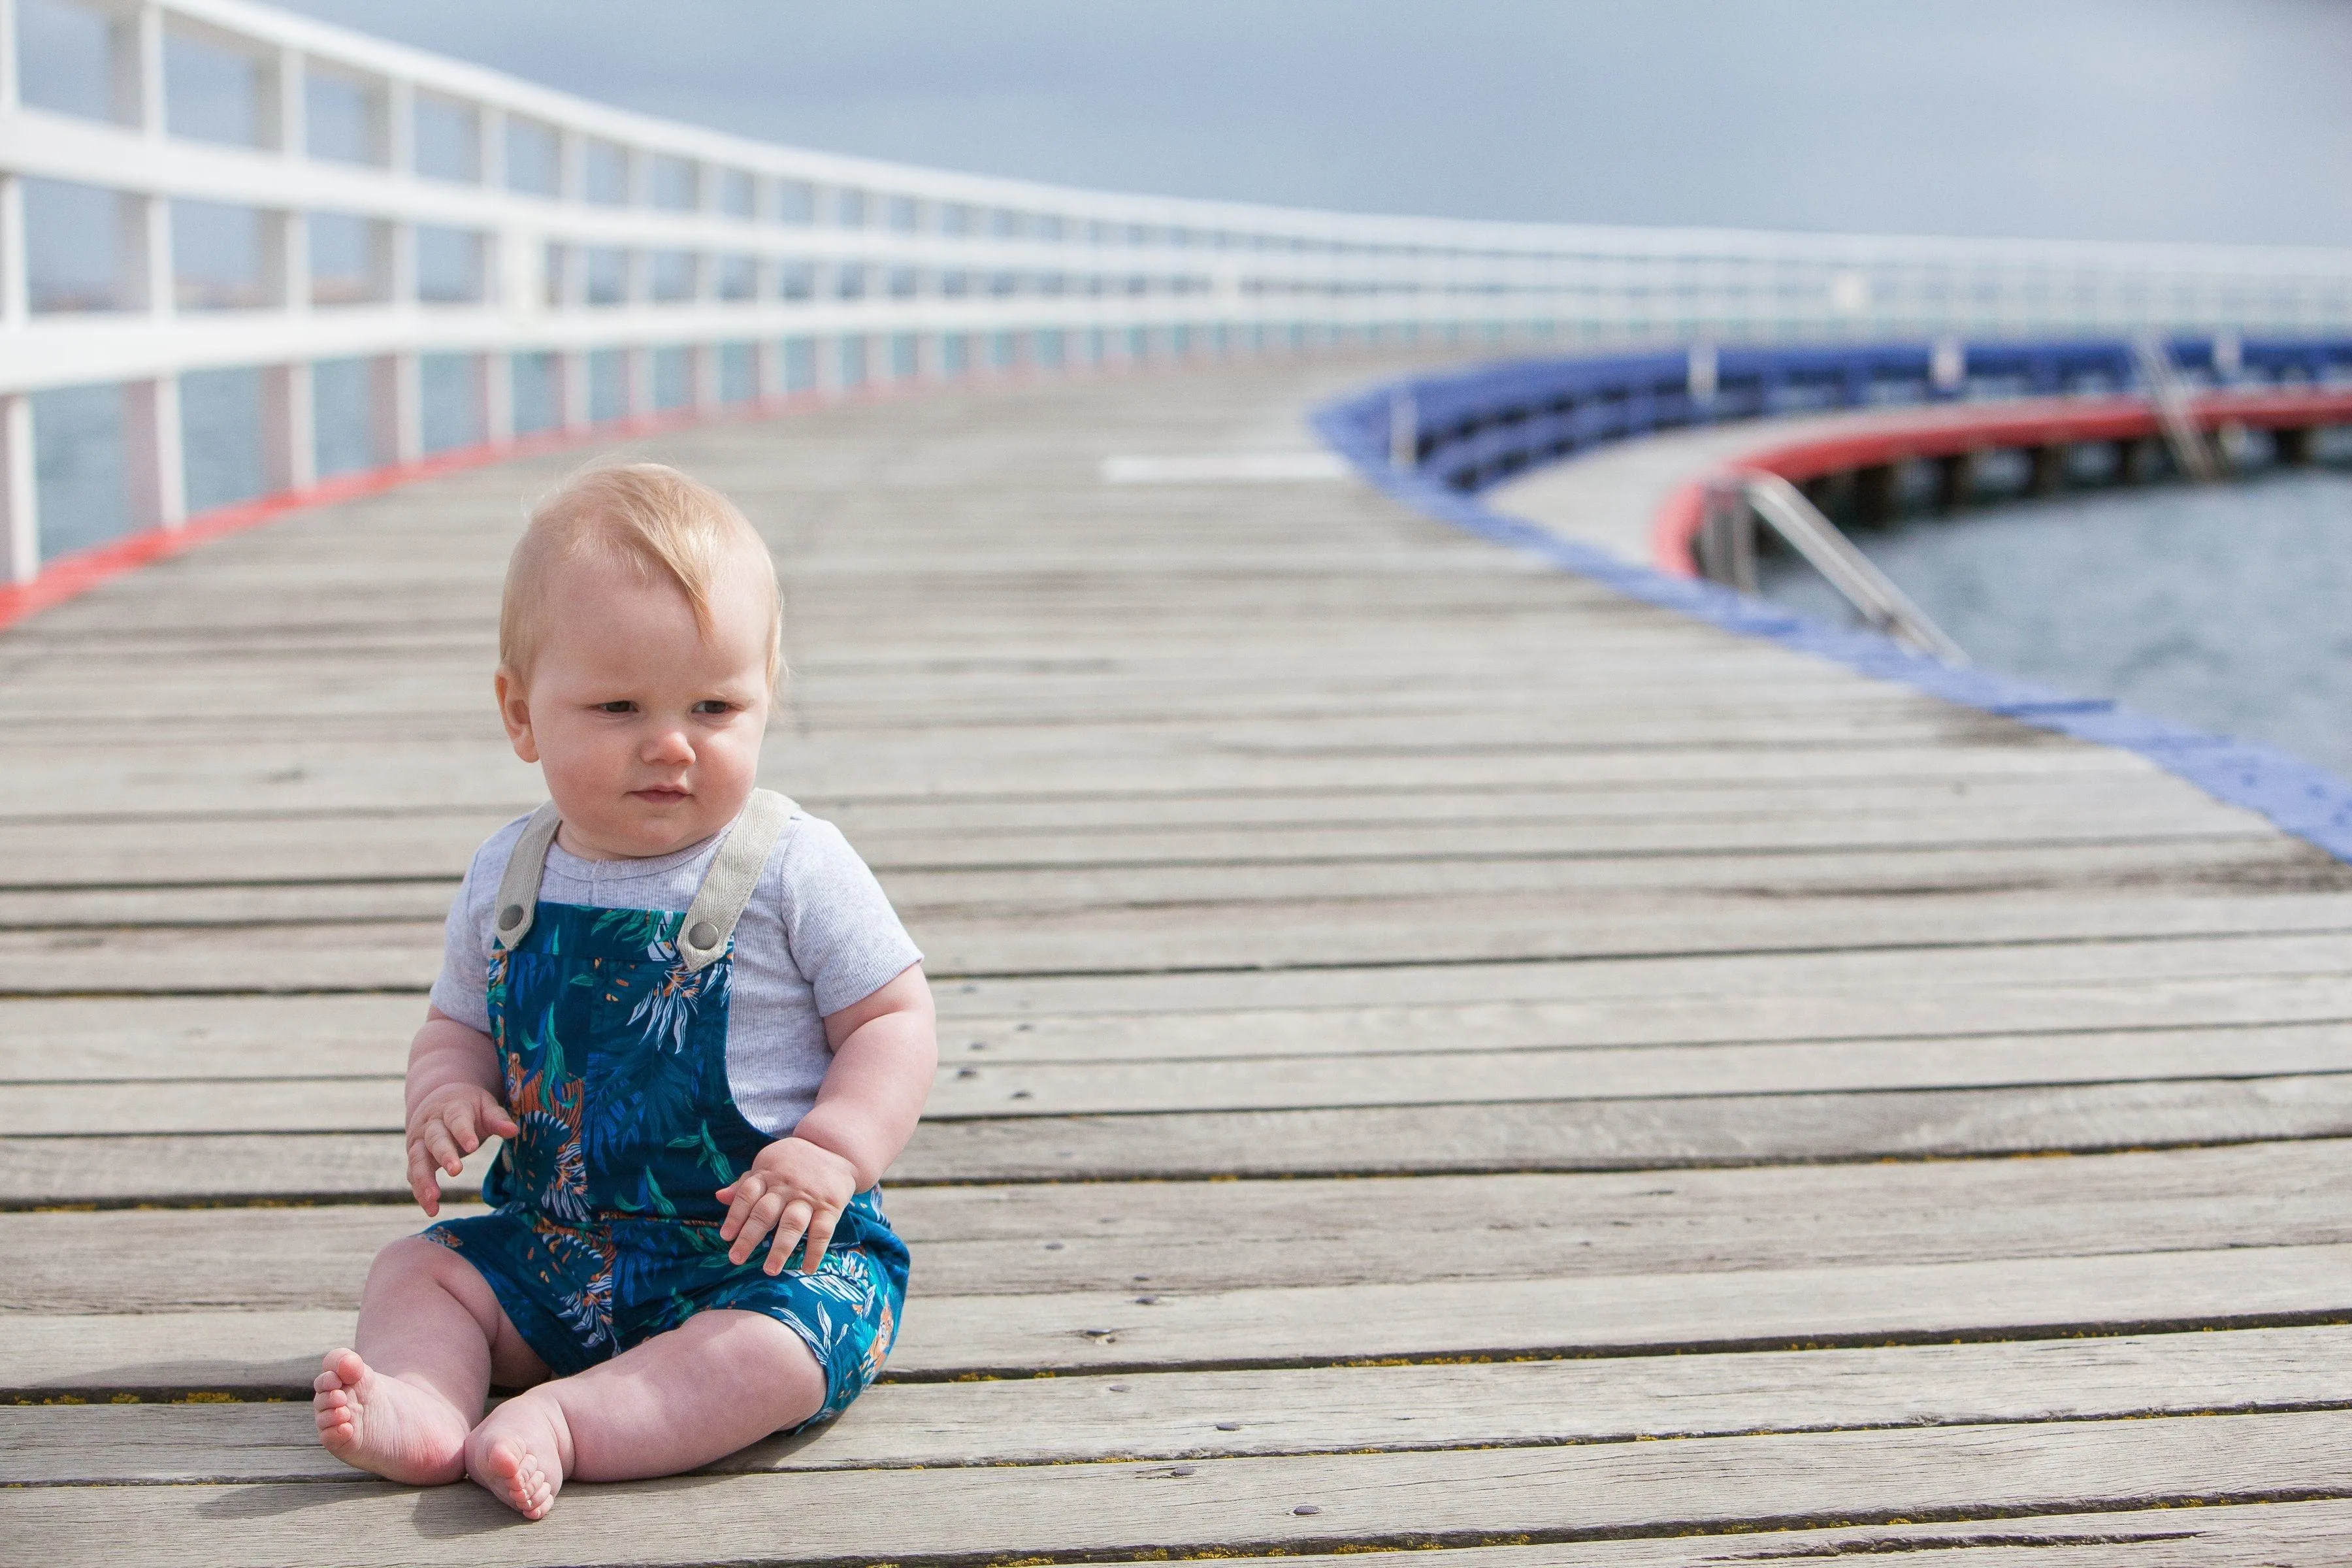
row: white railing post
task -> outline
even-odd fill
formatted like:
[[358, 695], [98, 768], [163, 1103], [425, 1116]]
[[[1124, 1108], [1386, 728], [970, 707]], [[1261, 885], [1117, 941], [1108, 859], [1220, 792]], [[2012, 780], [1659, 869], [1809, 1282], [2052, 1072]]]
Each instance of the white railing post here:
[[[554, 354], [554, 377], [558, 423], [562, 429], [575, 433], [592, 425], [593, 367], [586, 349], [569, 342]], [[557, 200], [574, 210], [584, 203], [586, 192], [586, 136], [576, 126], [555, 126]], [[560, 319], [576, 320], [586, 300], [586, 251], [577, 241], [566, 238], [558, 247], [555, 312]]]
[[415, 225], [395, 219], [376, 220], [372, 226], [370, 268], [375, 291], [383, 304], [396, 310], [413, 311], [418, 303]]
[[134, 528], [174, 530], [184, 523], [186, 513], [180, 384], [177, 375], [166, 374], [125, 384], [122, 393], [122, 424], [125, 450], [126, 490]]
[[[655, 411], [654, 361], [651, 345], [633, 342], [623, 350], [624, 418], [633, 422], [646, 418]], [[635, 313], [651, 304], [652, 256], [643, 245], [632, 245], [624, 251], [623, 309]], [[651, 179], [650, 157], [644, 149], [628, 145], [622, 150], [625, 205], [632, 211], [640, 211], [649, 205]]]
[[[761, 405], [772, 405], [786, 396], [787, 365], [783, 343], [772, 331], [761, 334], [753, 342], [753, 400]], [[756, 173], [751, 175], [751, 219], [757, 233], [771, 229], [783, 223], [784, 191], [781, 180]], [[755, 258], [751, 300], [753, 309], [765, 310], [782, 297], [782, 261], [763, 252]]]
[[772, 335], [760, 337], [754, 343], [754, 394], [756, 401], [762, 405], [772, 405], [780, 401], [786, 395], [787, 366], [785, 346], [782, 341]]
[[593, 364], [587, 351], [568, 348], [556, 355], [557, 396], [560, 423], [566, 431], [578, 432], [593, 425]]
[[30, 395], [21, 393], [0, 395], [0, 568], [5, 568], [6, 582], [26, 584], [37, 576], [41, 563], [35, 447]]
[[370, 413], [373, 451], [378, 465], [407, 466], [422, 458], [422, 396], [420, 363], [415, 353], [398, 352], [374, 357], [371, 362]]
[[706, 414], [722, 407], [724, 400], [722, 345], [710, 342], [698, 342], [689, 348], [690, 401], [695, 412]]
[[[545, 240], [530, 226], [512, 223], [482, 233], [484, 303], [503, 308], [508, 313], [536, 313], [543, 305], [538, 270], [543, 264]], [[506, 111], [494, 104], [483, 103], [474, 106], [477, 142], [476, 178], [486, 192], [503, 196], [511, 184], [508, 156], [509, 121]]]
[[829, 401], [838, 397], [843, 390], [844, 380], [841, 360], [841, 339], [837, 334], [816, 332], [803, 340], [808, 343], [810, 392], [820, 400]]
[[[121, 392], [126, 492], [134, 528], [178, 528], [185, 520], [184, 467], [178, 377], [172, 373], [128, 381]], [[152, 191], [126, 192], [118, 198], [120, 303], [145, 314], [153, 329], [167, 329], [174, 314], [175, 294], [168, 195]], [[161, 142], [166, 115], [163, 94], [163, 18], [160, 6], [147, 3], [111, 22], [109, 32], [110, 86], [114, 119], [145, 138]]]
[[291, 159], [308, 156], [305, 67], [303, 58], [297, 49], [280, 47], [267, 55], [256, 87], [261, 145]]
[[476, 182], [487, 190], [499, 193], [506, 191], [509, 184], [507, 163], [508, 116], [502, 109], [491, 104], [478, 104], [474, 108], [477, 139]]
[[555, 127], [557, 144], [557, 196], [562, 202], [576, 205], [584, 202], [586, 195], [585, 163], [586, 160], [586, 135], [575, 126]]
[[[376, 356], [370, 363], [370, 414], [373, 453], [378, 465], [407, 466], [423, 455], [421, 370], [415, 353], [401, 351]], [[385, 77], [377, 100], [376, 153], [387, 173], [404, 184], [413, 175], [415, 165], [415, 92], [413, 83], [396, 77]], [[417, 244], [414, 220], [396, 219], [376, 226], [385, 302], [395, 311], [413, 314], [418, 308]]]
[[163, 30], [161, 6], [146, 3], [110, 19], [108, 54], [111, 116], [116, 122], [151, 136], [162, 136], [164, 123], [163, 79]]
[[513, 356], [506, 351], [493, 348], [475, 356], [478, 399], [482, 415], [481, 440], [493, 447], [511, 446], [515, 437], [513, 379]]
[[415, 174], [415, 83], [402, 78], [386, 77], [373, 105], [378, 118], [375, 129], [375, 154], [383, 168], [398, 177]]
[[[702, 340], [688, 347], [688, 407], [699, 416], [721, 406], [723, 391], [720, 345]], [[698, 243], [690, 253], [690, 305], [699, 312], [710, 309], [719, 300], [719, 256]], [[692, 163], [692, 206], [697, 215], [707, 218], [719, 215], [722, 177], [719, 168], [704, 159]]]
[[157, 328], [167, 326], [176, 309], [169, 199], [160, 195], [127, 192], [116, 197], [118, 222], [118, 301], [124, 310], [148, 314]]
[[263, 287], [265, 299], [276, 309], [297, 316], [307, 315], [313, 304], [307, 216], [298, 210], [274, 210], [262, 214]]
[[[835, 191], [827, 186], [813, 184], [808, 188], [808, 225], [814, 230], [837, 226], [838, 204]], [[816, 259], [810, 264], [812, 300], [828, 300], [835, 297], [838, 284], [838, 269], [832, 259]]]
[[264, 472], [267, 489], [273, 491], [306, 490], [317, 483], [315, 412], [312, 366], [306, 361], [265, 367], [261, 380], [262, 400], [261, 413]]
[[633, 422], [646, 418], [655, 411], [654, 386], [654, 355], [651, 346], [633, 343], [623, 350], [624, 390], [624, 418]]
[[[706, 306], [717, 300], [719, 294], [719, 255], [698, 243], [689, 253], [689, 298], [696, 306]], [[719, 169], [709, 163], [698, 161], [693, 165], [692, 209], [698, 216], [710, 218], [719, 214], [719, 192], [722, 182]]]

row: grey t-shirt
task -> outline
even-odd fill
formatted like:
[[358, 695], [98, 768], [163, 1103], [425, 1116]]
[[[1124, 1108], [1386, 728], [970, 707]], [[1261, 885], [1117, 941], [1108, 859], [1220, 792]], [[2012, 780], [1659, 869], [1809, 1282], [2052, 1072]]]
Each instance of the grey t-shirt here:
[[[833, 824], [797, 811], [789, 818], [736, 931], [726, 1050], [730, 1091], [748, 1121], [773, 1136], [787, 1136], [811, 1107], [832, 1058], [822, 1019], [864, 999], [921, 957], [871, 872]], [[723, 833], [662, 858], [589, 861], [551, 846], [541, 887], [541, 900], [603, 908], [682, 911], [688, 908], [723, 838]], [[529, 818], [524, 816], [503, 826], [477, 851], [447, 919], [444, 964], [430, 994], [432, 1005], [454, 1020], [488, 1033], [486, 985], [497, 895], [508, 859]]]

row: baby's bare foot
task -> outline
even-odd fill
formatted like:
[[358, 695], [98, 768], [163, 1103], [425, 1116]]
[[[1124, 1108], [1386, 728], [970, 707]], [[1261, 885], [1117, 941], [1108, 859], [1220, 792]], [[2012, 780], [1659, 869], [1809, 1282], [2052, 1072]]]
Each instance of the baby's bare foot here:
[[314, 1385], [314, 1410], [321, 1442], [328, 1451], [348, 1464], [406, 1485], [444, 1484], [462, 1477], [467, 1426], [463, 1416], [436, 1393], [373, 1372], [355, 1352], [342, 1347], [327, 1353]]
[[477, 1482], [528, 1520], [546, 1517], [568, 1473], [564, 1452], [569, 1448], [561, 1412], [550, 1400], [525, 1395], [508, 1401], [484, 1419], [466, 1443], [466, 1469]]

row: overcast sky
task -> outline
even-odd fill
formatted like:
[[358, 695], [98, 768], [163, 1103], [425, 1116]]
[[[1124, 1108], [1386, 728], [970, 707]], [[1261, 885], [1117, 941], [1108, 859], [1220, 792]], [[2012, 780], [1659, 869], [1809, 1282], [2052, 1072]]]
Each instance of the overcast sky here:
[[623, 106], [799, 145], [1104, 188], [1378, 211], [1478, 217], [1990, 235], [2352, 245], [2352, 4], [2343, 0], [292, 0], [291, 8]]

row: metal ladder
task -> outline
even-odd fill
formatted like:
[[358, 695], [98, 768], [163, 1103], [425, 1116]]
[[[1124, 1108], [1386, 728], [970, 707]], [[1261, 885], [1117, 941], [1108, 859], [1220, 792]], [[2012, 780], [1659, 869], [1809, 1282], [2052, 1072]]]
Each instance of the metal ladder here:
[[1945, 663], [1958, 666], [1969, 663], [1966, 653], [1838, 530], [1797, 488], [1777, 474], [1752, 471], [1710, 485], [1696, 552], [1702, 576], [1748, 594], [1757, 592], [1755, 526], [1759, 520], [1796, 551], [1874, 627]]
[[2190, 392], [2162, 341], [2145, 335], [2133, 340], [2134, 357], [2149, 402], [2156, 414], [2168, 446], [2181, 471], [2196, 482], [2210, 482], [2221, 477], [2221, 466], [2210, 445], [2198, 426], [2194, 416]]

